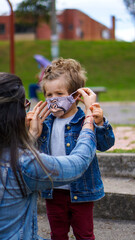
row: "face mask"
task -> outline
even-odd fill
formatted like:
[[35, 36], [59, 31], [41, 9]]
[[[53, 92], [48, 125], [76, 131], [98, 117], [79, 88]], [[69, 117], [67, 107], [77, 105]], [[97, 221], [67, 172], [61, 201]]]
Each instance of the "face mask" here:
[[75, 101], [77, 100], [77, 96], [75, 99], [73, 96], [77, 91], [68, 96], [64, 97], [58, 97], [48, 98], [46, 99], [48, 106], [49, 109], [51, 110], [52, 114], [56, 116], [57, 113], [60, 112], [61, 112], [61, 116], [67, 112]]

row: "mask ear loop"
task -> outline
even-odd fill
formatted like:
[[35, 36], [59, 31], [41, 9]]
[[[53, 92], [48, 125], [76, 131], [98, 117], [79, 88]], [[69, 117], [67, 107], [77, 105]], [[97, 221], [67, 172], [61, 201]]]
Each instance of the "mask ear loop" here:
[[76, 91], [74, 92], [70, 95], [74, 98], [75, 102], [78, 98], [79, 97], [82, 95], [78, 94], [79, 95], [75, 98], [72, 96], [78, 92]]

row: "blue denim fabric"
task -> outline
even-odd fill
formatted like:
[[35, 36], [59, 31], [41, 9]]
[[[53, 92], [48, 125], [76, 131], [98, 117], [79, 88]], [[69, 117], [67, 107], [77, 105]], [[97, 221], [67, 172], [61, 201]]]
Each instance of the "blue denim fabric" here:
[[[104, 188], [100, 172], [98, 163], [97, 156], [95, 155], [89, 167], [85, 173], [77, 180], [71, 183], [70, 186], [70, 191], [71, 201], [74, 202], [81, 202], [94, 201], [100, 199], [104, 196]], [[80, 107], [79, 106], [78, 111], [74, 117], [69, 124], [65, 126], [65, 144], [66, 154], [69, 155], [72, 150], [75, 146], [77, 141], [77, 139], [81, 130], [83, 122], [85, 116], [84, 113]], [[106, 119], [105, 120], [104, 125], [98, 127], [95, 123], [95, 129], [97, 144], [97, 150], [101, 151], [105, 151], [114, 145], [114, 136], [111, 125], [110, 125]], [[50, 154], [50, 146], [49, 146], [51, 131], [53, 123], [54, 118], [51, 114], [45, 121], [43, 125], [43, 129], [41, 137], [39, 139], [39, 147], [41, 151]], [[51, 190], [47, 190], [42, 193], [42, 197], [49, 199], [53, 198], [53, 191]]]
[[[38, 240], [43, 238], [38, 237], [37, 233], [38, 229], [37, 224], [37, 199], [39, 190], [43, 191], [52, 188], [52, 186], [57, 186], [68, 183], [75, 180], [78, 177], [88, 168], [89, 164], [93, 158], [96, 150], [96, 145], [95, 134], [90, 130], [83, 130], [80, 135], [76, 146], [74, 150], [70, 156], [56, 157], [52, 157], [42, 153], [39, 153], [40, 159], [41, 159], [49, 174], [49, 175], [44, 172], [35, 158], [30, 151], [26, 150], [24, 151], [20, 149], [18, 163], [22, 172], [24, 181], [25, 181], [27, 193], [27, 197], [22, 197], [20, 190], [15, 177], [10, 166], [9, 159], [9, 152], [7, 148], [0, 159], [0, 172], [2, 177], [0, 179], [0, 240]], [[50, 181], [49, 176], [53, 179], [53, 183]]]

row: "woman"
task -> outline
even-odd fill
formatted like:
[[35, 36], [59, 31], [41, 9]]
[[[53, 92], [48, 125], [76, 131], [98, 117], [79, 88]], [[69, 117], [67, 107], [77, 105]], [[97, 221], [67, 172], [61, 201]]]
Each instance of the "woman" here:
[[[86, 170], [93, 158], [96, 150], [95, 137], [93, 130], [93, 118], [89, 106], [90, 103], [95, 101], [96, 97], [93, 93], [87, 93], [81, 89], [79, 93], [83, 96], [86, 109], [86, 118], [76, 146], [69, 156], [55, 157], [49, 156], [45, 154], [37, 152], [33, 146], [32, 138], [29, 135], [25, 124], [30, 122], [25, 122], [26, 112], [26, 108], [30, 104], [25, 99], [25, 91], [20, 78], [15, 75], [7, 73], [0, 73], [0, 239], [5, 240], [9, 239], [12, 240], [36, 240], [40, 239], [37, 234], [37, 203], [38, 191], [40, 191], [71, 182], [81, 175]], [[36, 137], [38, 126], [40, 126], [48, 114], [48, 110], [45, 107], [46, 103], [41, 103], [36, 107], [33, 119], [30, 123], [30, 131], [32, 135]]]

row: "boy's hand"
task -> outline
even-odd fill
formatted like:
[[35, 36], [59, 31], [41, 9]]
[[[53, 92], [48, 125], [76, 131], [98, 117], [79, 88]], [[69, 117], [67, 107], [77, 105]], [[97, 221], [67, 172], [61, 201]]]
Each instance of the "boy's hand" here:
[[92, 112], [93, 117], [95, 122], [98, 126], [102, 126], [104, 122], [103, 117], [103, 111], [100, 106], [99, 103], [93, 103], [90, 108], [90, 109]]

